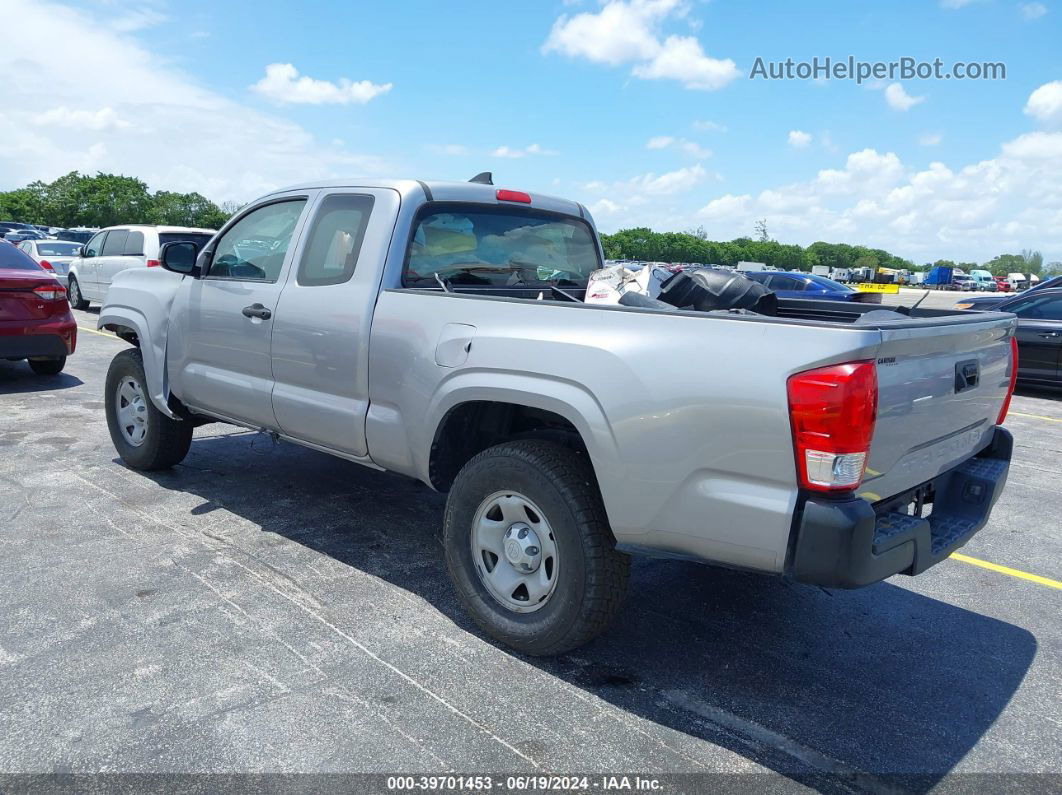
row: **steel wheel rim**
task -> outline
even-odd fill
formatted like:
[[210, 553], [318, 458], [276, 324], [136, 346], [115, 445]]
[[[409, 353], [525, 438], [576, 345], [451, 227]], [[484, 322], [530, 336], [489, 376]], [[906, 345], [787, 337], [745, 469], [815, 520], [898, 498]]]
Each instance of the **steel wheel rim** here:
[[510, 611], [520, 613], [536, 612], [547, 604], [554, 593], [559, 576], [559, 552], [554, 533], [543, 512], [531, 500], [515, 491], [506, 490], [493, 493], [482, 501], [474, 516], [471, 535], [471, 552], [478, 577], [486, 590], [497, 602]]
[[143, 444], [146, 437], [148, 409], [146, 397], [140, 384], [133, 377], [125, 376], [120, 381], [116, 389], [115, 414], [118, 426], [125, 441], [133, 447], [138, 447]]
[[80, 293], [78, 283], [73, 279], [70, 283], [68, 288], [72, 305], [80, 302]]

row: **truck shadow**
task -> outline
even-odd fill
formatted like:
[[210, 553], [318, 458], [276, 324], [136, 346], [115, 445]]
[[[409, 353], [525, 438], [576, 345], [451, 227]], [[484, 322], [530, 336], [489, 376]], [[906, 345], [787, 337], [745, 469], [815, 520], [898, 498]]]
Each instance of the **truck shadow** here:
[[25, 361], [14, 361], [0, 360], [0, 394], [20, 394], [38, 392], [48, 392], [80, 386], [84, 383], [77, 377], [65, 372], [50, 376], [36, 375]]
[[[625, 607], [612, 628], [592, 644], [560, 658], [524, 660], [640, 718], [723, 747], [822, 791], [893, 788], [925, 792], [958, 764], [998, 718], [1024, 678], [1038, 647], [1033, 636], [1023, 629], [887, 583], [856, 591], [829, 591], [772, 578], [686, 563], [637, 559]], [[198, 495], [204, 502], [191, 512], [197, 515], [223, 508], [269, 531], [421, 596], [465, 631], [478, 633], [454, 597], [442, 565], [439, 533], [445, 499], [414, 480], [370, 470], [295, 446], [272, 447], [264, 435], [240, 434], [195, 440], [186, 463], [169, 472], [147, 474], [163, 487]]]

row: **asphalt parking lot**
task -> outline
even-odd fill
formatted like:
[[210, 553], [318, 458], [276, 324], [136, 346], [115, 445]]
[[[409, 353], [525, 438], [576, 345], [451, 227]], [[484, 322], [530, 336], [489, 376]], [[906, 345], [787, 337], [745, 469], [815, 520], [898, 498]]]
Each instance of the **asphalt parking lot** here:
[[[37, 378], [24, 363], [0, 363], [0, 772], [426, 772], [777, 773], [821, 789], [881, 789], [890, 773], [922, 774], [909, 788], [926, 789], [948, 773], [1062, 773], [1062, 589], [1062, 399], [1021, 392], [1007, 422], [1017, 441], [1010, 481], [988, 527], [954, 558], [918, 578], [899, 577], [859, 591], [830, 590], [686, 563], [638, 559], [624, 610], [612, 628], [589, 646], [552, 661], [521, 658], [486, 641], [467, 620], [449, 589], [438, 536], [444, 499], [421, 484], [223, 425], [201, 427], [186, 462], [169, 472], [142, 474], [119, 464], [103, 418], [103, 383], [108, 361], [126, 344], [108, 335], [81, 331], [78, 351], [60, 377]], [[82, 329], [95, 329], [95, 312], [75, 312]]]

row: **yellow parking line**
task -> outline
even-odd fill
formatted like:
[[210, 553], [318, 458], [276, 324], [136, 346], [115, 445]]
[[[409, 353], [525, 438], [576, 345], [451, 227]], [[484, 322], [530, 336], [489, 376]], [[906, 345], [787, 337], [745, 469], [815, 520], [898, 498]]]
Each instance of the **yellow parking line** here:
[[1023, 412], [1009, 411], [1008, 415], [1018, 416], [1043, 420], [1051, 422], [1062, 422], [1062, 418], [1057, 418], [1041, 415], [1022, 413]]
[[95, 329], [90, 328], [78, 325], [77, 328], [82, 331], [84, 331], [113, 339], [119, 341], [123, 341], [111, 333], [99, 331]]
[[1026, 572], [974, 558], [958, 553], [952, 553], [950, 558], [973, 565], [1026, 580], [1057, 589], [1062, 589], [1062, 582]]

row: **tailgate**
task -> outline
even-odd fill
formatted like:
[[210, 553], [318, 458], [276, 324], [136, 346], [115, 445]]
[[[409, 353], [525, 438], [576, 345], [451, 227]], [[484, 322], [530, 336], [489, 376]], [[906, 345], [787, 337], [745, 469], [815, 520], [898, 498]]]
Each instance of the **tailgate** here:
[[1001, 313], [974, 313], [925, 320], [918, 325], [883, 329], [877, 364], [879, 405], [866, 473], [859, 495], [874, 502], [917, 486], [962, 462], [991, 442], [994, 426], [1009, 387], [1010, 340], [1016, 326], [1015, 317]]

